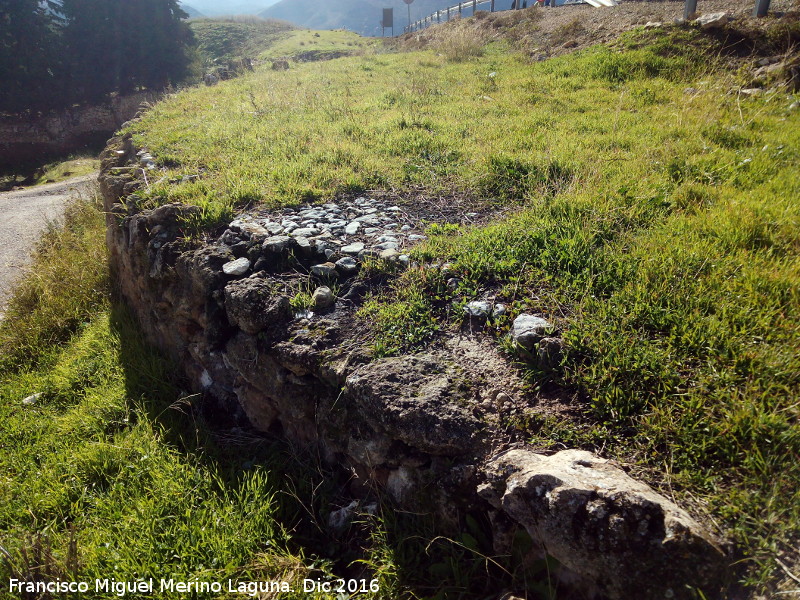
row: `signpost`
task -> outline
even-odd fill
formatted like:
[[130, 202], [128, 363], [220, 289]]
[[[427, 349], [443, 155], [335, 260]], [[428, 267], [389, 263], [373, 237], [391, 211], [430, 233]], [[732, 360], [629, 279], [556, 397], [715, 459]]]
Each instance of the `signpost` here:
[[405, 0], [403, 1], [407, 4], [408, 10], [408, 30], [410, 33], [412, 23], [411, 18], [411, 14], [410, 5], [415, 1], [413, 0]]
[[385, 28], [392, 28], [392, 37], [394, 36], [393, 25], [393, 8], [383, 8], [382, 29], [383, 27], [382, 35], [386, 36], [385, 35]]

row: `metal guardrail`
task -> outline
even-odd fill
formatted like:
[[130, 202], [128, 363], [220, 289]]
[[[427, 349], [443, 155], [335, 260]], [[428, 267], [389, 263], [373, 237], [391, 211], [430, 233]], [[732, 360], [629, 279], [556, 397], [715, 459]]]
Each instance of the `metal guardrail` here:
[[[495, 8], [496, 0], [465, 0], [454, 5], [438, 11], [405, 27], [404, 32], [410, 32], [419, 31], [431, 25], [449, 21], [456, 16], [461, 17], [464, 10], [472, 9], [473, 16], [480, 6], [488, 5], [489, 12], [496, 12]], [[536, 4], [538, 0], [515, 0], [511, 9], [502, 9], [505, 10], [515, 10], [526, 8], [529, 4], [532, 6]], [[567, 4], [580, 3], [584, 1], [572, 2], [568, 0]]]
[[[479, 6], [488, 5], [490, 12], [495, 12], [496, 0], [465, 0], [445, 9], [437, 11], [425, 18], [412, 23], [404, 28], [404, 33], [419, 31], [431, 25], [449, 21], [455, 16], [461, 17], [464, 9], [472, 9], [472, 16], [476, 12]], [[589, 4], [593, 6], [609, 6], [617, 4], [616, 0], [568, 0], [562, 4]], [[770, 0], [755, 0], [753, 16], [758, 17], [766, 16], [770, 5]], [[688, 19], [697, 11], [697, 0], [684, 0], [684, 19]], [[517, 10], [528, 7], [529, 2], [532, 7], [538, 0], [514, 0], [511, 9], [504, 10]], [[552, 6], [555, 6], [555, 0], [550, 0]]]

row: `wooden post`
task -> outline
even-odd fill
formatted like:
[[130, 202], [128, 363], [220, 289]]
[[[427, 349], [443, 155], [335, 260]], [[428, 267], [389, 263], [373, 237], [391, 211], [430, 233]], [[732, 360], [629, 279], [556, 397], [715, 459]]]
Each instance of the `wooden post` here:
[[696, 12], [697, 8], [697, 0], [685, 0], [684, 14], [683, 19], [687, 20]]
[[441, 11], [437, 11], [437, 23], [441, 23]]
[[490, 12], [494, 12], [495, 10], [495, 0], [491, 0], [490, 11]]
[[458, 4], [458, 12], [460, 18], [462, 15], [462, 5], [460, 1]]
[[767, 15], [769, 8], [770, 4], [770, 0], [756, 0], [756, 2], [753, 14], [756, 17], [763, 17]]
[[477, 8], [477, 0], [473, 0], [473, 17], [475, 13]]

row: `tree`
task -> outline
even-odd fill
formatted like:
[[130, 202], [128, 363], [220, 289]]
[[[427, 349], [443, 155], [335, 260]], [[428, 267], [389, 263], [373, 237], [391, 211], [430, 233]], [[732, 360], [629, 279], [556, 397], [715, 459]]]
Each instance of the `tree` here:
[[191, 32], [183, 20], [187, 15], [180, 9], [177, 0], [0, 0], [0, 111], [14, 113], [63, 107], [74, 103], [97, 102], [114, 92], [126, 93], [138, 88], [159, 89], [185, 78], [191, 61], [189, 47], [194, 43]]
[[0, 0], [0, 83], [0, 112], [18, 112], [48, 109], [54, 96], [52, 87], [57, 83], [57, 62], [59, 39], [52, 20], [54, 4], [48, 0]]

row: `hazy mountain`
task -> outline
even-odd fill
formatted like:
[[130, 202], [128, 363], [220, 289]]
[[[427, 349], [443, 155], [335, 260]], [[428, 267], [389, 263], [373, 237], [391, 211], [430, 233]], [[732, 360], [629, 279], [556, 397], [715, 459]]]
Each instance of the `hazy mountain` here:
[[200, 18], [206, 16], [193, 7], [184, 3], [180, 3], [181, 9], [189, 15], [189, 18]]
[[[282, 0], [259, 14], [263, 17], [287, 20], [299, 25], [314, 29], [332, 29], [343, 28], [355, 31], [365, 35], [381, 35], [382, 8], [394, 8], [394, 33], [399, 34], [408, 23], [408, 6], [401, 0]], [[410, 5], [412, 22], [423, 18], [438, 10], [457, 4], [457, 0], [416, 0]], [[496, 0], [496, 9], [506, 9], [510, 7], [512, 0]], [[466, 1], [463, 16], [470, 16], [472, 12], [472, 2]], [[489, 4], [478, 5], [478, 10], [487, 9]]]
[[191, 5], [206, 16], [232, 15], [241, 14], [251, 14], [255, 15], [276, 3], [279, 0], [192, 0]]

